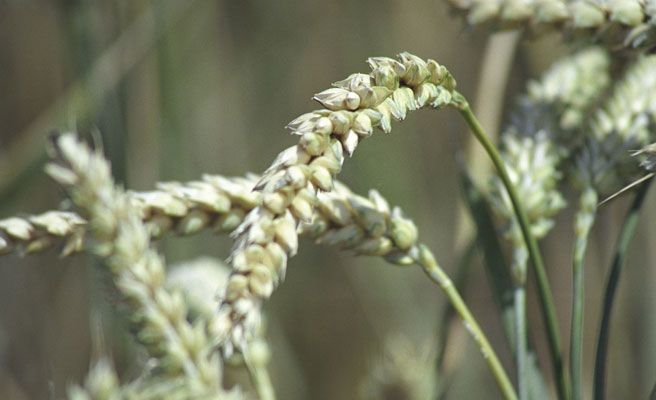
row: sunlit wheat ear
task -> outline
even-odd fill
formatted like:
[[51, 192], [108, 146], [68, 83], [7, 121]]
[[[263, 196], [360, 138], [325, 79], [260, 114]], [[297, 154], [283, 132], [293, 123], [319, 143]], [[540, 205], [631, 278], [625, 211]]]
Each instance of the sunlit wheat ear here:
[[54, 138], [51, 151], [54, 161], [47, 168], [48, 173], [66, 189], [71, 199], [89, 220], [89, 226], [92, 237], [91, 251], [103, 259], [112, 274], [115, 285], [127, 304], [134, 327], [136, 339], [145, 347], [162, 375], [170, 378], [183, 377], [189, 389], [201, 393], [222, 393], [220, 360], [213, 350], [213, 343], [208, 336], [206, 323], [190, 324], [187, 320], [187, 307], [180, 292], [170, 292], [164, 287], [166, 276], [162, 259], [150, 246], [150, 236], [137, 211], [131, 204], [126, 194], [113, 183], [108, 162], [97, 152], [92, 151], [72, 134], [63, 134]]
[[564, 32], [570, 38], [600, 42], [615, 48], [652, 48], [656, 43], [656, 33], [653, 24], [656, 13], [656, 8], [652, 1], [634, 0], [606, 1], [602, 0], [446, 0], [459, 12], [465, 15], [468, 25], [488, 25], [495, 29], [507, 29], [522, 28], [534, 34], [556, 30]]
[[[167, 282], [167, 288], [178, 290], [183, 294], [185, 300], [189, 307], [189, 320], [194, 321], [210, 321], [214, 318], [216, 307], [216, 295], [219, 289], [226, 285], [230, 270], [226, 264], [217, 259], [209, 257], [201, 257], [196, 259], [179, 263], [171, 267], [171, 271], [168, 275]], [[246, 357], [242, 354], [235, 354], [229, 359], [225, 360], [226, 365], [249, 370], [251, 378], [254, 382], [254, 387], [260, 398], [270, 398], [273, 393], [273, 388], [267, 370], [268, 365], [271, 359], [271, 351], [268, 343], [265, 339], [265, 327], [263, 323], [256, 332], [256, 338], [248, 347], [249, 352]]]
[[446, 68], [431, 60], [426, 61], [408, 53], [402, 53], [398, 59], [378, 57], [368, 59], [372, 70], [369, 74], [353, 74], [312, 97], [325, 108], [302, 115], [287, 125], [291, 132], [300, 137], [299, 144], [281, 152], [255, 188], [262, 192], [262, 204], [251, 211], [234, 234], [235, 244], [231, 257], [233, 271], [222, 300], [219, 315], [229, 326], [229, 340], [223, 346], [225, 354], [231, 354], [235, 347], [244, 348], [252, 337], [253, 328], [259, 324], [261, 303], [270, 297], [273, 291], [286, 274], [287, 258], [296, 254], [298, 247], [297, 227], [301, 221], [309, 221], [313, 215], [317, 191], [329, 192], [333, 190], [335, 177], [340, 171], [345, 156], [353, 154], [360, 141], [372, 135], [377, 127], [386, 132], [390, 132], [392, 119], [403, 120], [409, 111], [428, 106], [438, 108], [452, 104], [455, 81]]
[[[377, 191], [371, 191], [368, 197], [358, 196], [341, 184], [335, 181], [335, 190], [331, 192], [322, 192], [317, 195], [318, 206], [314, 209], [311, 219], [303, 223], [299, 230], [303, 234], [314, 238], [320, 243], [339, 247], [357, 254], [384, 257], [387, 261], [402, 266], [416, 264], [441, 288], [467, 325], [470, 333], [496, 375], [504, 379], [504, 385], [510, 385], [494, 351], [449, 278], [441, 268], [428, 248], [418, 242], [418, 232], [414, 223], [404, 215], [398, 207], [391, 208], [387, 202]], [[268, 358], [266, 348], [258, 339], [250, 343], [247, 353], [249, 366], [263, 366]], [[225, 320], [213, 314], [208, 327], [215, 336], [220, 338], [229, 334]], [[247, 256], [264, 265], [272, 261], [262, 247], [252, 246]], [[63, 179], [68, 182], [69, 172], [51, 167], [54, 174], [61, 174]], [[259, 324], [255, 327], [253, 336], [257, 338], [258, 328], [263, 325]], [[231, 360], [237, 358], [232, 355]]]
[[592, 186], [601, 195], [612, 193], [635, 178], [638, 169], [630, 154], [631, 149], [640, 148], [654, 139], [653, 127], [656, 120], [656, 99], [652, 94], [656, 89], [656, 56], [650, 55], [641, 57], [630, 66], [620, 81], [615, 85], [612, 93], [606, 102], [595, 114], [587, 130], [588, 135], [577, 156], [577, 162], [575, 170], [575, 178], [580, 186]]

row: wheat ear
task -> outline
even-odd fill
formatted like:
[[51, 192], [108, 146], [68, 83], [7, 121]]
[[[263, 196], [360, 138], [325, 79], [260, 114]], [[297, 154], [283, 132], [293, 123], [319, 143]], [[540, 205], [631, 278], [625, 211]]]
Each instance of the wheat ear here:
[[[152, 239], [159, 238], [166, 234], [189, 235], [209, 229], [215, 232], [230, 233], [242, 223], [245, 215], [256, 206], [261, 204], [261, 193], [251, 191], [259, 177], [248, 173], [245, 177], [225, 177], [217, 175], [206, 175], [200, 180], [183, 183], [173, 182], [159, 183], [156, 190], [141, 192], [126, 192], [130, 203], [145, 224]], [[38, 215], [18, 216], [0, 220], [0, 254], [33, 254], [57, 246], [62, 257], [82, 250], [84, 244], [86, 220], [73, 212], [59, 211], [49, 211]]]
[[300, 136], [300, 143], [282, 152], [263, 176], [256, 189], [262, 191], [262, 205], [255, 208], [247, 215], [244, 222], [234, 233], [235, 243], [231, 256], [232, 272], [219, 312], [220, 316], [226, 323], [230, 337], [223, 347], [228, 355], [235, 349], [246, 346], [259, 319], [262, 302], [270, 297], [274, 289], [284, 277], [288, 258], [296, 253], [298, 246], [297, 228], [299, 222], [311, 220], [317, 191], [331, 192], [334, 177], [340, 170], [346, 154], [351, 155], [360, 141], [374, 133], [374, 127], [379, 127], [386, 132], [391, 131], [391, 119], [403, 120], [408, 111], [428, 106], [438, 108], [451, 104], [455, 81], [447, 69], [432, 60], [426, 61], [408, 53], [402, 53], [397, 60], [389, 58], [370, 58], [369, 63], [372, 68], [371, 74], [353, 74], [313, 97], [326, 108], [302, 115], [287, 125], [293, 133]]
[[489, 24], [495, 29], [509, 29], [522, 28], [535, 34], [547, 31], [563, 31], [569, 36], [605, 43], [613, 47], [644, 48], [648, 49], [654, 46], [656, 33], [653, 26], [656, 15], [656, 4], [651, 0], [512, 0], [446, 0], [457, 10], [466, 16], [467, 22], [471, 25]]
[[186, 319], [186, 305], [180, 293], [168, 291], [165, 287], [165, 271], [162, 259], [150, 246], [150, 237], [138, 214], [123, 191], [115, 186], [106, 160], [98, 152], [94, 152], [81, 142], [72, 134], [61, 134], [53, 139], [52, 154], [55, 161], [47, 166], [48, 173], [66, 189], [71, 199], [89, 218], [90, 231], [93, 237], [93, 252], [105, 261], [113, 277], [116, 287], [126, 300], [136, 328], [136, 338], [156, 361], [161, 372], [169, 377], [183, 376], [191, 390], [206, 393], [210, 391], [221, 394], [221, 362], [219, 356], [212, 351], [213, 343], [208, 335], [208, 328], [202, 323], [190, 324]]

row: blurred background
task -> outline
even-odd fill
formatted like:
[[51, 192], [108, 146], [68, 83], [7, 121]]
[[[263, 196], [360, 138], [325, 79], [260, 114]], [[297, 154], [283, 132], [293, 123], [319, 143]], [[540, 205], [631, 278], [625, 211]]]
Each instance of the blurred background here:
[[[130, 189], [145, 190], [164, 180], [192, 180], [206, 173], [233, 175], [263, 171], [280, 151], [296, 142], [283, 128], [293, 118], [316, 107], [310, 96], [353, 72], [367, 72], [366, 57], [410, 52], [445, 63], [457, 78], [460, 90], [481, 110], [483, 123], [494, 133], [502, 124], [495, 115], [508, 109], [528, 78], [536, 77], [564, 50], [556, 37], [528, 40], [469, 31], [442, 1], [409, 0], [347, 1], [285, 1], [9, 0], [0, 1], [0, 219], [22, 213], [36, 213], [62, 206], [63, 194], [44, 174], [46, 136], [51, 129], [74, 130], [100, 139], [118, 180]], [[272, 354], [270, 370], [280, 399], [357, 399], [363, 383], [392, 338], [402, 338], [401, 354], [433, 348], [446, 328], [440, 325], [445, 299], [417, 268], [397, 268], [377, 259], [356, 257], [305, 241], [290, 264], [287, 279], [266, 305]], [[137, 351], [111, 295], [110, 283], [94, 260], [80, 255], [61, 260], [55, 250], [36, 256], [0, 258], [0, 399], [65, 398], [67, 384], [83, 381], [91, 361], [101, 352], [110, 354], [125, 381], [138, 375]], [[456, 156], [468, 155], [469, 136], [455, 111], [414, 113], [390, 135], [378, 135], [367, 141], [346, 164], [340, 178], [361, 194], [374, 187], [416, 221], [422, 237], [448, 271], [453, 272], [467, 245], [468, 220], [462, 209]], [[656, 327], [654, 277], [655, 247], [646, 245], [656, 237], [656, 226], [643, 223], [630, 253], [614, 313], [609, 370], [609, 398], [645, 398], [656, 375]], [[626, 200], [602, 208], [587, 261], [585, 380], [590, 381], [603, 284]], [[498, 390], [480, 355], [459, 323], [449, 329], [447, 398], [496, 398]], [[565, 338], [569, 333], [571, 209], [558, 217], [558, 226], [542, 244]], [[510, 371], [513, 366], [479, 256], [476, 252], [466, 278], [465, 297]], [[207, 254], [222, 259], [229, 255], [230, 239], [204, 234], [188, 238], [169, 238], [159, 244], [170, 264]], [[530, 320], [544, 372], [551, 377], [541, 321], [532, 286]], [[656, 209], [652, 195], [642, 220], [652, 220]], [[486, 182], [484, 165], [476, 170], [479, 181]]]

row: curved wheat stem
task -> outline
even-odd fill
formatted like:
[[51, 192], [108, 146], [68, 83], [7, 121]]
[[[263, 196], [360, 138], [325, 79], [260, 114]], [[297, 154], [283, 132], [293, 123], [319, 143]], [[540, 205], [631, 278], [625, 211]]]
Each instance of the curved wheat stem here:
[[446, 0], [465, 16], [470, 25], [490, 24], [497, 29], [509, 29], [522, 28], [535, 33], [558, 30], [563, 31], [569, 36], [580, 37], [609, 44], [614, 47], [651, 48], [656, 42], [656, 32], [653, 27], [656, 14], [656, 7], [652, 1], [632, 0], [609, 1], [605, 0]]

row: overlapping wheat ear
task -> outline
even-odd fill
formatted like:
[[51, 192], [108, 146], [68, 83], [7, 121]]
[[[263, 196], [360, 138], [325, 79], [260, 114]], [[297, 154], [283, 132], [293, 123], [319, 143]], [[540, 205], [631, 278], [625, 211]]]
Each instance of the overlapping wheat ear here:
[[656, 3], [652, 0], [447, 0], [457, 10], [465, 15], [467, 22], [471, 25], [487, 24], [497, 29], [523, 28], [535, 33], [558, 30], [563, 31], [569, 36], [579, 37], [608, 44], [614, 47], [641, 48], [652, 48], [656, 43], [656, 30], [653, 25], [656, 14]]
[[187, 396], [204, 396], [209, 393], [214, 397], [222, 395], [221, 379], [222, 369], [220, 356], [214, 351], [215, 342], [210, 334], [211, 328], [203, 320], [193, 324], [188, 322], [186, 304], [180, 292], [166, 290], [165, 285], [165, 271], [162, 259], [150, 246], [150, 236], [137, 211], [131, 204], [125, 193], [114, 184], [107, 161], [97, 152], [93, 152], [72, 134], [62, 134], [53, 139], [52, 154], [55, 161], [47, 166], [48, 173], [67, 190], [71, 199], [84, 213], [89, 220], [90, 232], [93, 238], [92, 251], [103, 259], [112, 274], [115, 285], [126, 301], [136, 330], [136, 338], [147, 350], [150, 357], [157, 361], [157, 369], [165, 378], [184, 378]]
[[[230, 233], [242, 223], [246, 214], [261, 203], [262, 194], [251, 190], [260, 178], [253, 174], [249, 174], [243, 177], [225, 177], [218, 175], [206, 175], [197, 181], [182, 183], [174, 182], [160, 183], [155, 190], [140, 192], [127, 192], [130, 204], [135, 208], [139, 216], [145, 223], [151, 238], [156, 239], [166, 234], [189, 235], [208, 229], [215, 232]], [[62, 257], [82, 250], [86, 234], [86, 220], [74, 212], [60, 211], [50, 211], [37, 215], [18, 216], [0, 220], [0, 254], [29, 254], [41, 252], [57, 246]]]

